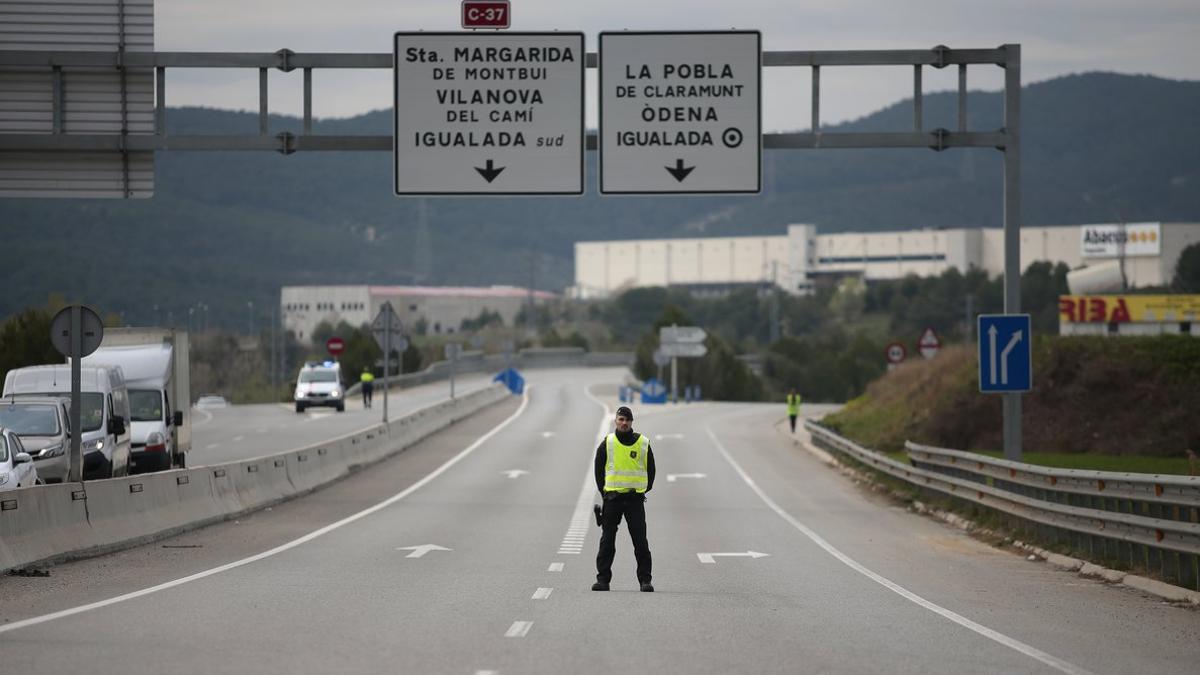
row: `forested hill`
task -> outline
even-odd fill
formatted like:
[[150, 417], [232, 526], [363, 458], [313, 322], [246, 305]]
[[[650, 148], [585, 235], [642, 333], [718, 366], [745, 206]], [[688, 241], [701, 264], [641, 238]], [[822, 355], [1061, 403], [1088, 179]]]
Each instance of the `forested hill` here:
[[[0, 299], [0, 318], [57, 292], [124, 315], [131, 322], [150, 322], [152, 305], [181, 312], [201, 301], [210, 307], [212, 322], [244, 326], [247, 300], [268, 307], [280, 285], [322, 283], [530, 284], [557, 291], [572, 282], [574, 241], [650, 237], [779, 234], [788, 222], [813, 222], [824, 232], [999, 225], [1001, 217], [1001, 155], [997, 151], [956, 149], [940, 153], [921, 150], [767, 151], [762, 195], [754, 197], [603, 198], [596, 193], [595, 153], [589, 153], [588, 194], [573, 198], [402, 199], [393, 196], [389, 153], [158, 153], [155, 198], [148, 200], [0, 200], [0, 261], [6, 288]], [[1028, 225], [1129, 220], [1200, 220], [1200, 82], [1097, 73], [1064, 77], [1027, 86], [1023, 94], [1023, 216]], [[169, 110], [169, 133], [257, 133], [256, 114], [192, 108]], [[911, 126], [911, 100], [825, 131], [906, 130]], [[317, 122], [317, 133], [390, 133], [391, 111], [378, 111], [348, 119]], [[969, 98], [970, 128], [984, 131], [1002, 126], [1000, 93], [972, 92]], [[924, 104], [925, 126], [955, 128], [956, 94], [928, 94]], [[298, 130], [298, 119], [273, 116], [270, 131]]]

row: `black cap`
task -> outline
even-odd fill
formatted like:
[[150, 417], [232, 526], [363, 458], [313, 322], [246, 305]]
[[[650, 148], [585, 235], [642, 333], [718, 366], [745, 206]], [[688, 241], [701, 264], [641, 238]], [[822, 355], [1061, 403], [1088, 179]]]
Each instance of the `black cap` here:
[[620, 406], [616, 411], [616, 416], [625, 417], [629, 419], [629, 420], [633, 420], [633, 416], [632, 412], [630, 408], [626, 406]]

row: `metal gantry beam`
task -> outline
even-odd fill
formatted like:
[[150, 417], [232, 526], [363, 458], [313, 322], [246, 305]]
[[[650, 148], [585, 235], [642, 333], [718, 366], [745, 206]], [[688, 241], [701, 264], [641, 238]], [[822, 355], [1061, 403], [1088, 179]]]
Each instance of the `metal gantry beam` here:
[[[156, 73], [156, 135], [129, 135], [124, 147], [137, 150], [186, 151], [273, 150], [289, 154], [298, 151], [391, 151], [393, 147], [390, 136], [312, 134], [312, 69], [392, 69], [394, 56], [389, 53], [296, 53], [284, 48], [275, 52], [248, 53], [192, 52], [115, 53], [78, 51], [0, 51], [0, 66], [45, 67], [49, 68], [100, 67], [154, 68]], [[926, 50], [784, 51], [763, 52], [763, 67], [810, 67], [812, 75], [811, 127], [808, 133], [764, 133], [764, 149], [909, 148], [991, 147], [1003, 150], [1009, 142], [1005, 130], [971, 132], [966, 129], [966, 70], [968, 65], [1007, 65], [1018, 47], [1007, 45], [993, 49], [952, 49], [941, 46]], [[167, 68], [254, 68], [259, 70], [259, 132], [257, 136], [167, 135], [165, 122]], [[909, 65], [913, 66], [914, 120], [912, 131], [882, 132], [822, 132], [820, 127], [821, 67]], [[959, 66], [957, 130], [923, 129], [922, 67]], [[289, 133], [270, 135], [268, 108], [268, 70], [303, 70], [303, 132], [298, 137]], [[105, 135], [0, 134], [0, 151], [99, 151], [120, 149], [117, 141]], [[587, 68], [599, 67], [596, 52], [584, 55]], [[595, 135], [588, 135], [586, 149], [596, 150]], [[55, 115], [61, 115], [60, 106], [55, 105]]]

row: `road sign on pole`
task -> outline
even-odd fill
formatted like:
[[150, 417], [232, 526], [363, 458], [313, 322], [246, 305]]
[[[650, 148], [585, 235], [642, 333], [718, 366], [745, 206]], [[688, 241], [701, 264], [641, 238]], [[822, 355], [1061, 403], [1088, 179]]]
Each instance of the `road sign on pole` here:
[[[81, 429], [81, 359], [95, 351], [100, 346], [104, 333], [103, 324], [99, 316], [91, 309], [80, 305], [73, 305], [60, 310], [52, 320], [50, 334], [51, 343], [60, 353], [69, 358], [71, 366], [70, 397], [70, 423], [72, 429]], [[70, 453], [68, 461], [68, 482], [77, 482], [83, 480], [83, 465], [81, 447], [81, 434], [73, 432], [70, 436]]]
[[935, 357], [940, 349], [941, 343], [939, 337], [932, 327], [927, 327], [918, 341], [917, 346], [920, 353], [925, 359], [931, 359]]
[[706, 345], [702, 343], [662, 343], [657, 351], [669, 358], [674, 357], [696, 358], [705, 356], [707, 353]]
[[336, 357], [343, 353], [345, 348], [345, 343], [343, 339], [335, 336], [328, 339], [326, 343], [326, 348], [328, 353], [333, 356]]
[[1009, 393], [1030, 391], [1032, 387], [1031, 319], [1029, 314], [1000, 315], [979, 315], [978, 320], [979, 388], [982, 393]]
[[893, 342], [886, 346], [885, 355], [888, 363], [892, 365], [896, 365], [904, 361], [907, 355], [907, 351], [904, 345], [898, 342]]
[[692, 326], [665, 326], [660, 328], [660, 343], [702, 343], [706, 337], [706, 332], [703, 328]]
[[752, 31], [645, 32], [600, 32], [599, 41], [600, 132], [599, 139], [600, 192], [611, 194], [666, 193], [758, 193], [761, 189], [761, 32]]
[[395, 339], [401, 335], [403, 331], [402, 323], [389, 302], [384, 302], [371, 324], [372, 333], [383, 352], [384, 369], [383, 374], [383, 414], [382, 421], [387, 424], [388, 418], [388, 398], [390, 367], [390, 357]]
[[399, 32], [394, 35], [394, 130], [395, 194], [403, 195], [583, 194], [585, 37], [579, 32], [543, 33], [477, 33]]

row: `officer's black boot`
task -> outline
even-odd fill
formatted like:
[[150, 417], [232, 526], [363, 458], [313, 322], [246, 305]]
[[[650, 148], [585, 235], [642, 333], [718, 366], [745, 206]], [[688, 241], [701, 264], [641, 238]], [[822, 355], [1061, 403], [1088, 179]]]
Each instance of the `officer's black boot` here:
[[643, 592], [653, 592], [654, 588], [652, 584], [648, 582], [640, 584], [640, 590]]
[[592, 585], [591, 590], [594, 591], [609, 591], [610, 587], [609, 583], [597, 581]]

